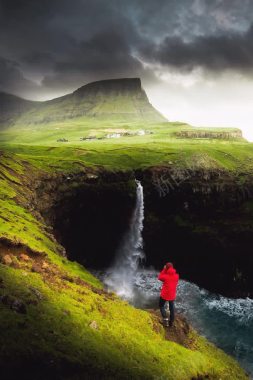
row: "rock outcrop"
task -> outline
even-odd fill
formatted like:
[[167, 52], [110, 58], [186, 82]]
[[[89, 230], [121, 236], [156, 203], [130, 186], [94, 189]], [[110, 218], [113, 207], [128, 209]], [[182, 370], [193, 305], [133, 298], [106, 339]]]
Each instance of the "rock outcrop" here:
[[183, 130], [175, 133], [176, 136], [180, 138], [195, 139], [221, 139], [225, 140], [230, 139], [239, 139], [243, 138], [241, 129], [235, 129], [231, 130], [223, 131], [218, 130], [218, 128], [215, 128], [207, 130], [203, 130], [196, 128], [195, 129], [195, 130], [191, 129], [187, 131], [188, 130]]

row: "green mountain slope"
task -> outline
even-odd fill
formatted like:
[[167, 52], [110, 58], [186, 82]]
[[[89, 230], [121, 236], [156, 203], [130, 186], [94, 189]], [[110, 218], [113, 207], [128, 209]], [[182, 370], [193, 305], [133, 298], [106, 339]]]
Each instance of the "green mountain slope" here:
[[36, 102], [31, 101], [19, 98], [19, 97], [1, 92], [0, 93], [0, 129], [7, 126], [13, 125], [18, 120], [20, 116], [27, 112], [34, 107], [36, 107], [38, 103]]
[[[72, 120], [78, 118], [84, 118], [100, 120], [112, 120], [134, 122], [132, 121], [147, 122], [161, 122], [166, 120], [159, 112], [155, 110], [149, 102], [146, 93], [142, 88], [140, 79], [136, 78], [124, 79], [108, 80], [91, 83], [80, 88], [71, 94], [45, 102], [29, 102], [19, 98], [15, 97], [16, 108], [10, 106], [6, 100], [2, 105], [0, 97], [0, 124], [4, 127], [13, 123], [27, 125], [46, 124], [52, 122], [61, 122], [67, 120]], [[8, 117], [5, 116], [8, 111]]]

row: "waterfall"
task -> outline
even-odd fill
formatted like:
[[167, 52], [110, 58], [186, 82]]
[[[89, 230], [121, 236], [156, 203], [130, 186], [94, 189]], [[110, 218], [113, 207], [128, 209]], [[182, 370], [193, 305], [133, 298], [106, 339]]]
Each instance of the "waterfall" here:
[[145, 257], [143, 250], [143, 240], [142, 236], [144, 213], [144, 203], [143, 188], [140, 182], [136, 180], [136, 202], [134, 211], [131, 220], [130, 225], [117, 252], [115, 261], [112, 267], [107, 272], [104, 281], [108, 288], [116, 293], [123, 298], [130, 300], [134, 295], [134, 282], [140, 261]]

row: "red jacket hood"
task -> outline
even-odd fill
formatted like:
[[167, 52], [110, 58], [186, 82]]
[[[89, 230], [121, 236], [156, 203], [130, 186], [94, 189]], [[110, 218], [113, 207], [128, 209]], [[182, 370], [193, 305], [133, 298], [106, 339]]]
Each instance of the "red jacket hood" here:
[[174, 268], [170, 267], [166, 272], [166, 274], [172, 275], [176, 274], [176, 270]]

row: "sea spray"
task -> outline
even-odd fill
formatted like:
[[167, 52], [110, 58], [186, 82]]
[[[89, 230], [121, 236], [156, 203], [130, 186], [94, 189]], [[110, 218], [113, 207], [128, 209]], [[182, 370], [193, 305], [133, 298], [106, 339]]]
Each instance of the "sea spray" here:
[[143, 188], [140, 182], [136, 180], [136, 202], [134, 211], [130, 223], [129, 227], [117, 252], [116, 255], [115, 261], [112, 267], [108, 269], [104, 281], [108, 288], [116, 293], [123, 298], [130, 300], [134, 297], [134, 283], [137, 270], [140, 262], [145, 256], [143, 250], [143, 240], [142, 235], [144, 215], [144, 201]]

